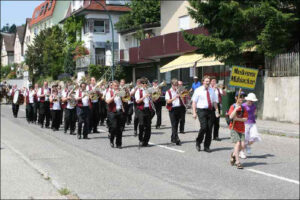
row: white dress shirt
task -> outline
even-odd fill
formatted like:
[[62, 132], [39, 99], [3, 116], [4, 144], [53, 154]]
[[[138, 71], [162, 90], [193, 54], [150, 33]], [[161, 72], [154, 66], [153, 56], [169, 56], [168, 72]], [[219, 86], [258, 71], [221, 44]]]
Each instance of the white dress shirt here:
[[[165, 95], [165, 100], [167, 101], [173, 98], [177, 95], [177, 92], [172, 88], [170, 89], [172, 97], [172, 98], [170, 97], [169, 92], [168, 90]], [[172, 102], [172, 107], [179, 107], [180, 105], [180, 100], [181, 99], [177, 98]]]
[[[192, 101], [196, 103], [196, 107], [202, 109], [206, 109], [208, 108], [207, 91], [204, 86], [200, 86], [200, 87], [196, 89], [192, 97]], [[213, 109], [213, 105], [214, 101], [216, 103], [218, 102], [218, 98], [215, 93], [213, 88], [209, 87], [208, 90], [212, 106]]]
[[[142, 97], [146, 96], [146, 92], [145, 89], [141, 88], [142, 89], [138, 89], [135, 93], [135, 101], [137, 102], [140, 98], [140, 90], [142, 90]], [[149, 97], [145, 98], [144, 97], [143, 103], [144, 101], [144, 108], [148, 108], [149, 106]]]
[[[44, 88], [44, 95], [49, 94], [50, 95], [50, 89], [48, 88]], [[37, 96], [38, 94], [38, 96], [41, 95], [42, 91], [42, 88], [39, 88]], [[46, 95], [45, 97], [45, 101], [49, 101], [49, 95], [48, 98]]]
[[[63, 98], [67, 98], [68, 94], [68, 91], [64, 91], [66, 90], [62, 91], [62, 96]], [[66, 108], [69, 109], [74, 109], [74, 107], [73, 107], [69, 104], [68, 99], [65, 103], [67, 104]]]
[[[116, 104], [116, 110], [118, 110], [122, 109], [122, 101], [120, 97], [116, 96], [114, 99], [114, 103]], [[105, 99], [107, 100], [111, 98], [112, 97], [111, 94], [110, 89], [106, 94]], [[114, 89], [113, 91], [112, 89], [113, 95], [115, 93]]]
[[[82, 102], [83, 106], [89, 106], [89, 97], [87, 93], [87, 91], [83, 91], [80, 93], [82, 93], [81, 97], [85, 96], [83, 95], [86, 94], [86, 95], [83, 99], [82, 97]], [[76, 93], [75, 98], [79, 98], [79, 90], [77, 90]]]
[[223, 95], [223, 90], [222, 89], [214, 88], [213, 88], [217, 98], [217, 103], [219, 103], [219, 91], [221, 96]]
[[35, 92], [36, 91], [32, 90], [31, 91], [25, 90], [23, 94], [25, 98], [26, 97], [27, 97], [28, 94], [29, 98], [29, 103], [34, 103], [34, 98]]
[[[54, 102], [53, 100], [53, 103], [52, 110], [61, 110], [60, 99], [58, 99], [58, 100]], [[54, 95], [52, 95], [52, 100], [54, 97]]]

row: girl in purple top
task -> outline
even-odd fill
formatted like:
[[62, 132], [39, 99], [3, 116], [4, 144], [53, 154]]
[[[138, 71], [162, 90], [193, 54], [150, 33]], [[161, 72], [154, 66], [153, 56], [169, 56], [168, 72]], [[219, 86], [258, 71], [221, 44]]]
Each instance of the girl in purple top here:
[[250, 145], [252, 145], [254, 142], [261, 141], [261, 138], [257, 130], [255, 118], [256, 112], [256, 104], [255, 106], [254, 102], [258, 101], [255, 94], [250, 92], [246, 98], [245, 97], [246, 103], [243, 104], [243, 107], [247, 110], [248, 114], [248, 119], [245, 123], [245, 142], [247, 154], [251, 154], [251, 150]]

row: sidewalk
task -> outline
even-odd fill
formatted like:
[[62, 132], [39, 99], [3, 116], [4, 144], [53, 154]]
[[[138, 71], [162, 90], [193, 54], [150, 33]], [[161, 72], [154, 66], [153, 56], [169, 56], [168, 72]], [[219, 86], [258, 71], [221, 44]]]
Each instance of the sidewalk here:
[[[282, 136], [295, 137], [299, 138], [299, 124], [286, 123], [282, 122], [273, 121], [265, 120], [258, 120], [260, 119], [256, 120], [257, 126], [259, 133], [264, 134], [268, 134]], [[228, 128], [228, 126], [224, 117], [222, 117], [220, 121], [220, 127], [227, 128]], [[192, 116], [190, 110], [189, 110], [186, 115], [186, 120], [188, 120], [192, 119]]]

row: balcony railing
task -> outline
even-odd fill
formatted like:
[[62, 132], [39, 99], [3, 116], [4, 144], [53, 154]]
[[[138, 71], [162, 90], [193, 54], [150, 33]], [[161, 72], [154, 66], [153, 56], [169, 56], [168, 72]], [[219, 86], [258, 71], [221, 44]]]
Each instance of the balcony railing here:
[[[195, 51], [197, 48], [189, 45], [186, 41], [185, 43], [183, 36], [181, 32], [177, 32], [159, 36], [158, 36], [147, 39], [142, 40], [139, 47], [130, 48], [129, 51], [126, 49], [120, 50], [120, 58], [122, 58], [121, 62], [123, 61], [127, 61], [126, 53], [129, 52], [128, 58], [129, 58], [128, 62], [132, 64], [144, 62], [148, 62], [156, 58], [166, 57], [174, 55], [179, 55], [188, 52]], [[200, 34], [209, 35], [208, 31], [202, 27], [191, 29], [186, 31], [192, 34]]]

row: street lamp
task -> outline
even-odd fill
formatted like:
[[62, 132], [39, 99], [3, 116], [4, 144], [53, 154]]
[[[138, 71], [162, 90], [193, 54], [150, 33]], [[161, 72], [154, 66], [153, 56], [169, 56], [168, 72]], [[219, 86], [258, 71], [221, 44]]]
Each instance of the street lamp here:
[[112, 69], [111, 67], [112, 75], [112, 80], [114, 80], [114, 29], [112, 19], [110, 14], [104, 5], [100, 2], [98, 1], [100, 0], [96, 0], [93, 2], [95, 2], [101, 6], [106, 12], [109, 17], [110, 23], [111, 23], [112, 37]]

